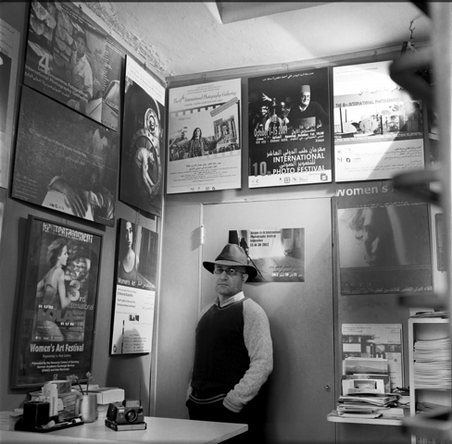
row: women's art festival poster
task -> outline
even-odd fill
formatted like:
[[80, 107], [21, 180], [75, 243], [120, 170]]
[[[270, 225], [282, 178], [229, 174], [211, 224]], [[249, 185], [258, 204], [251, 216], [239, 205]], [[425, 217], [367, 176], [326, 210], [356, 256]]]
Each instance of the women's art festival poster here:
[[225, 81], [213, 82], [170, 89], [168, 107], [168, 152], [167, 193], [172, 194], [231, 189], [241, 189], [241, 163], [240, 122], [241, 82], [239, 78]]
[[332, 182], [330, 96], [328, 68], [278, 74], [248, 79], [249, 100], [248, 126], [249, 140], [249, 159], [248, 186], [252, 188], [320, 183]]

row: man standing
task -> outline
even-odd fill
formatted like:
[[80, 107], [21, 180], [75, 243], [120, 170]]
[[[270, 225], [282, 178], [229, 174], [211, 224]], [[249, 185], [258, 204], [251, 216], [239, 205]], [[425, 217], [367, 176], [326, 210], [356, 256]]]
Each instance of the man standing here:
[[87, 40], [86, 35], [80, 31], [76, 35], [76, 51], [73, 52], [71, 60], [72, 72], [72, 84], [81, 91], [86, 94], [86, 101], [92, 100], [93, 92], [93, 73], [90, 64], [86, 55], [87, 47]]
[[235, 244], [227, 244], [214, 262], [203, 262], [203, 266], [214, 275], [217, 298], [215, 302], [203, 310], [196, 331], [196, 345], [193, 372], [188, 394], [187, 405], [191, 419], [197, 420], [242, 423], [248, 424], [249, 432], [242, 436], [247, 442], [255, 438], [260, 438], [263, 424], [262, 405], [256, 397], [273, 369], [273, 351], [268, 318], [262, 308], [255, 302], [244, 295], [242, 287], [248, 278], [254, 278], [258, 272], [253, 266], [248, 264], [247, 255], [241, 247]]

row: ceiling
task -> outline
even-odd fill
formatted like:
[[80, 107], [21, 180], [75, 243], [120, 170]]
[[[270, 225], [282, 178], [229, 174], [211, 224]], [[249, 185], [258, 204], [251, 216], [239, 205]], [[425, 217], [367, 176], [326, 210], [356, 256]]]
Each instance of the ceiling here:
[[[413, 37], [414, 44], [428, 42], [431, 23], [427, 15], [411, 2], [265, 2], [113, 2], [82, 2], [87, 6], [118, 34], [163, 78], [215, 71], [278, 64], [284, 64], [313, 59], [319, 60], [334, 56], [396, 46]], [[411, 21], [413, 33], [409, 30]]]

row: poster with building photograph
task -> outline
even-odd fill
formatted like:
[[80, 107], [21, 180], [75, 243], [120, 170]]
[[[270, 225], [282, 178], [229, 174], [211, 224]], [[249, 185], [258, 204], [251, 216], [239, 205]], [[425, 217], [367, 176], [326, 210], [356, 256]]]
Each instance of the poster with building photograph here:
[[119, 198], [124, 202], [153, 214], [160, 216], [162, 212], [163, 178], [163, 157], [161, 152], [164, 132], [164, 116], [165, 88], [131, 58], [126, 55], [126, 72], [123, 125], [122, 130], [122, 141]]
[[414, 100], [389, 77], [389, 68], [391, 61], [338, 67], [333, 68], [334, 102], [334, 138], [335, 182], [387, 179], [402, 171], [424, 168], [423, 118], [422, 101]]
[[39, 386], [50, 380], [64, 379], [73, 373], [83, 379], [88, 371], [92, 371], [91, 364], [93, 347], [95, 314], [96, 310], [102, 239], [99, 235], [30, 216], [28, 220], [20, 293], [20, 307], [18, 311], [16, 327], [16, 340], [13, 353], [12, 388]]
[[404, 193], [395, 192], [387, 183], [362, 187], [351, 187], [339, 189], [334, 199], [336, 232], [337, 238], [340, 287], [340, 295], [371, 294], [385, 294], [407, 292], [412, 293], [433, 291], [433, 284], [430, 229], [428, 203], [408, 198]]
[[79, 112], [114, 130], [119, 129], [119, 117], [121, 90], [121, 69], [123, 61], [123, 52], [116, 41], [109, 34], [96, 24], [78, 7], [71, 2], [51, 1], [31, 1], [24, 78], [25, 84], [75, 109]]
[[229, 230], [229, 243], [234, 243], [240, 245], [246, 252], [251, 264], [255, 266], [258, 271], [257, 277], [248, 282], [305, 282], [305, 237], [304, 228], [274, 228], [272, 229], [255, 229]]
[[369, 379], [376, 378], [381, 378], [384, 382], [383, 389], [387, 394], [397, 387], [405, 387], [403, 375], [403, 349], [402, 324], [342, 324], [341, 328], [342, 338], [342, 361], [344, 364], [344, 374], [348, 373], [361, 380], [365, 379], [365, 373], [372, 373], [363, 368], [353, 368], [350, 360], [347, 365], [347, 358], [360, 358], [373, 360], [378, 359], [387, 360], [388, 374], [377, 376], [374, 374], [366, 375]]
[[224, 81], [207, 83], [169, 89], [168, 116], [168, 151], [167, 190], [168, 194], [233, 189], [241, 189], [241, 173], [242, 155], [240, 133], [241, 79], [233, 79]]
[[14, 117], [14, 108], [16, 93], [16, 85], [20, 37], [20, 33], [0, 18], [0, 118], [0, 188], [9, 188], [9, 176], [10, 160], [12, 148]]
[[125, 354], [148, 353], [152, 352], [152, 345], [156, 291], [156, 283], [158, 268], [158, 235], [156, 221], [153, 229], [149, 229], [125, 219], [120, 219], [118, 234], [117, 253], [116, 288], [110, 351], [111, 355]]
[[12, 188], [12, 197], [28, 202], [105, 225], [114, 226], [115, 220], [115, 207], [117, 191], [119, 152], [118, 133], [83, 116], [38, 92], [24, 86], [22, 91]]
[[248, 79], [248, 95], [249, 111], [248, 122], [249, 160], [248, 183], [250, 188], [307, 184], [327, 182], [332, 181], [330, 97], [329, 76], [327, 67], [313, 70], [277, 74]]

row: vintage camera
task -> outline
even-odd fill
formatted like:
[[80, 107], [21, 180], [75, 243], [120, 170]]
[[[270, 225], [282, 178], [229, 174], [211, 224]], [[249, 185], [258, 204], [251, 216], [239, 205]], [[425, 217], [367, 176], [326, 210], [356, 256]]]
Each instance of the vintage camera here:
[[125, 400], [122, 402], [110, 403], [107, 412], [107, 419], [118, 424], [136, 424], [144, 422], [144, 416], [143, 409], [139, 400]]

